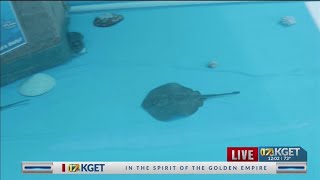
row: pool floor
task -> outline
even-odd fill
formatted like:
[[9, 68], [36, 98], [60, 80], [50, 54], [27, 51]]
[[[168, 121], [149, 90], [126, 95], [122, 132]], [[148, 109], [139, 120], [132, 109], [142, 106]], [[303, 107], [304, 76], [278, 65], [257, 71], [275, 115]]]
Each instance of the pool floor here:
[[[226, 161], [226, 146], [252, 146], [277, 145], [301, 146], [308, 151], [308, 173], [304, 175], [272, 175], [272, 179], [317, 179], [319, 175], [320, 126], [319, 122], [320, 114], [320, 34], [302, 1], [293, 3], [258, 3], [198, 6], [113, 11], [124, 15], [125, 19], [118, 24], [109, 28], [98, 28], [93, 26], [92, 20], [103, 12], [71, 15], [70, 31], [82, 32], [88, 52], [61, 66], [45, 71], [56, 79], [57, 85], [52, 91], [44, 95], [32, 98], [27, 105], [14, 107], [1, 112], [1, 179], [6, 180], [75, 179], [164, 179], [270, 179], [270, 175], [239, 176], [233, 175], [190, 175], [186, 176], [168, 175], [111, 175], [89, 176], [25, 175], [21, 174], [21, 161]], [[199, 91], [203, 94], [241, 91], [239, 95], [208, 100], [195, 114], [189, 117], [170, 122], [162, 122], [154, 119], [140, 107], [144, 98], [151, 89], [169, 82], [176, 82]], [[1, 105], [26, 98], [18, 94], [17, 89], [22, 80], [1, 88]], [[291, 27], [284, 27], [278, 24], [279, 18], [288, 15], [296, 17], [298, 23]], [[215, 59], [219, 65], [214, 69], [207, 68], [207, 63]]]

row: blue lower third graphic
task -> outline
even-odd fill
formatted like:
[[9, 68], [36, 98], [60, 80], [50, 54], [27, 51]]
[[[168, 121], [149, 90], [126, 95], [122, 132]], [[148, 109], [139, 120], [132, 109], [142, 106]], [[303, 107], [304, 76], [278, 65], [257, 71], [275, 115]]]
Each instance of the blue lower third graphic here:
[[307, 153], [302, 147], [294, 146], [272, 146], [270, 147], [259, 147], [259, 162], [307, 162]]

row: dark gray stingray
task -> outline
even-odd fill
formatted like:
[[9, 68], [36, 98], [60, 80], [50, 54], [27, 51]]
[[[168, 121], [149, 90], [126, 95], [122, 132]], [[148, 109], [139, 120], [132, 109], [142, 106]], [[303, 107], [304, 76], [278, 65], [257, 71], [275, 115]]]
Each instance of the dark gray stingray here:
[[191, 89], [176, 83], [168, 83], [151, 90], [142, 103], [142, 107], [153, 117], [158, 120], [166, 121], [174, 119], [180, 117], [184, 117], [189, 116], [195, 113], [203, 104], [204, 100], [215, 97], [220, 96], [236, 94], [241, 93], [237, 91], [228, 93], [218, 94], [201, 95], [200, 91], [195, 91]]

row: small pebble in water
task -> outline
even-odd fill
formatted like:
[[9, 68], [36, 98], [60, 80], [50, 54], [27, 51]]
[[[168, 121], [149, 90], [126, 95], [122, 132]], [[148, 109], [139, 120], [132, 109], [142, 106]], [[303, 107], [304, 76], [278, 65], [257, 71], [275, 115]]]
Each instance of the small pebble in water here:
[[87, 49], [85, 47], [78, 53], [79, 55], [88, 53]]
[[215, 61], [210, 61], [207, 66], [208, 68], [212, 68], [212, 69], [217, 67], [218, 63]]
[[124, 17], [122, 15], [118, 14], [110, 13], [106, 13], [106, 14], [99, 16], [95, 18], [93, 24], [95, 25], [93, 26], [100, 27], [109, 27], [114, 25], [118, 23], [124, 19]]
[[296, 19], [292, 16], [285, 16], [281, 18], [280, 23], [281, 25], [286, 26], [291, 26], [295, 24], [296, 24]]

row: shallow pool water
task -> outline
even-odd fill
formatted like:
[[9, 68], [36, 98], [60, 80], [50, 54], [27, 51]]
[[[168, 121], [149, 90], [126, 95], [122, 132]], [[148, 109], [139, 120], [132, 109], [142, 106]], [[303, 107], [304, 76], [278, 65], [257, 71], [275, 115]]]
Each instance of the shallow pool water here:
[[[320, 123], [320, 34], [303, 3], [295, 3], [263, 3], [233, 4], [125, 10], [113, 11], [124, 15], [125, 19], [118, 24], [109, 28], [98, 28], [93, 26], [93, 18], [103, 12], [87, 14], [72, 14], [70, 20], [70, 31], [81, 32], [84, 36], [88, 53], [75, 58], [64, 65], [45, 71], [56, 79], [57, 85], [52, 91], [44, 95], [32, 98], [28, 104], [14, 107], [1, 112], [1, 180], [80, 179], [168, 179], [270, 179], [270, 175], [239, 176], [235, 175], [186, 175], [182, 176], [172, 175], [104, 175], [96, 176], [25, 175], [21, 174], [21, 161], [226, 161], [226, 146], [246, 146], [281, 145], [301, 146], [308, 151], [308, 173], [304, 175], [272, 175], [271, 179], [315, 179], [319, 178]], [[189, 117], [170, 122], [156, 121], [140, 107], [144, 98], [151, 89], [169, 82], [176, 82], [197, 90], [204, 94], [234, 91], [241, 91], [239, 95], [208, 100], [195, 114]], [[21, 80], [1, 88], [1, 105], [25, 98], [16, 92]], [[279, 19], [285, 15], [295, 16], [298, 24], [290, 27], [284, 27], [278, 24]], [[218, 61], [218, 66], [214, 69], [207, 68], [207, 63], [213, 60]]]

